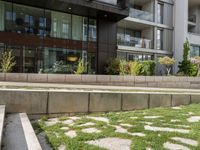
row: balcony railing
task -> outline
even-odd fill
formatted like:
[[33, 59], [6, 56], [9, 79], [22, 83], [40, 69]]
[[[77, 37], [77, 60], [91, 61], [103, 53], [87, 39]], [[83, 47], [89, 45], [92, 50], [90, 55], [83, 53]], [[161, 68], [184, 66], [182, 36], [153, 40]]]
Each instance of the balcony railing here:
[[117, 5], [117, 0], [95, 0], [97, 1], [109, 4], [113, 5]]
[[141, 38], [127, 36], [121, 35], [123, 34], [119, 34], [118, 33], [117, 38], [118, 45], [129, 46], [135, 47], [138, 48], [142, 48], [151, 49], [152, 47], [152, 40]]
[[135, 18], [147, 21], [153, 22], [154, 18], [153, 19], [153, 14], [149, 12], [135, 9], [131, 8], [130, 7], [130, 12], [129, 16], [133, 18]]

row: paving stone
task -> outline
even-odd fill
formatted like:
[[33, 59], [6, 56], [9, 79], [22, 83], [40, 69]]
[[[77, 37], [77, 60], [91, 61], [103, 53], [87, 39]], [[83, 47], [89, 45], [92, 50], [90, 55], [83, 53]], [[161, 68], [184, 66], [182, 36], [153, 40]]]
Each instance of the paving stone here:
[[177, 110], [181, 110], [183, 108], [179, 107], [172, 107], [172, 109]]
[[170, 143], [171, 142], [165, 142], [167, 143], [163, 143], [165, 144], [163, 145], [165, 149], [172, 150], [190, 150], [190, 149], [182, 145]]
[[71, 130], [72, 131], [65, 132], [65, 135], [71, 138], [75, 138], [77, 135], [77, 133], [75, 131]]
[[161, 116], [146, 116], [143, 118], [148, 119], [155, 119], [163, 117]]
[[153, 131], [158, 132], [156, 131], [167, 132], [172, 132], [185, 133], [185, 134], [190, 132], [190, 130], [182, 129], [167, 128], [163, 127], [156, 127], [147, 125], [143, 127], [145, 128], [145, 130]]
[[120, 133], [128, 133], [127, 129], [125, 129], [120, 126], [112, 126], [116, 128], [115, 132]]
[[133, 127], [133, 125], [129, 124], [122, 124], [124, 123], [120, 124], [121, 126], [128, 127]]
[[66, 120], [61, 122], [66, 125], [70, 125], [74, 124], [74, 121], [72, 120]]
[[79, 127], [92, 126], [96, 125], [96, 124], [92, 122], [89, 122], [84, 124], [78, 125]]
[[101, 131], [95, 128], [85, 128], [87, 129], [82, 129], [82, 132], [87, 133], [100, 133]]
[[97, 121], [101, 121], [104, 122], [109, 123], [109, 119], [104, 117], [93, 117], [89, 116], [86, 118], [92, 119]]
[[186, 120], [189, 122], [199, 122], [200, 120], [200, 116], [193, 116], [189, 118]]
[[64, 130], [69, 130], [69, 127], [62, 127], [59, 129]]
[[130, 150], [131, 142], [132, 141], [128, 139], [114, 138], [103, 138], [105, 139], [100, 139], [92, 141], [90, 141], [86, 142], [86, 143], [97, 146], [101, 148], [104, 148], [110, 150]]
[[66, 148], [66, 146], [64, 145], [60, 145], [58, 148], [58, 150], [65, 150]]
[[184, 138], [178, 137], [174, 137], [170, 139], [177, 141], [178, 142], [180, 142], [188, 145], [195, 146], [195, 147], [198, 146], [198, 142], [195, 140]]
[[134, 136], [145, 137], [145, 134], [143, 133], [130, 133], [130, 135]]
[[80, 120], [82, 118], [74, 116], [73, 117], [69, 117], [69, 119], [76, 121], [76, 120]]

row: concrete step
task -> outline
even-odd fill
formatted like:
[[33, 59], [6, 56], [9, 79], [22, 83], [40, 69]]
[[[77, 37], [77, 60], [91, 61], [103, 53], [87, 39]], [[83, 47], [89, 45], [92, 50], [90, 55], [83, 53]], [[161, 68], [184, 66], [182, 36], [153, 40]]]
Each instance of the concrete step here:
[[16, 114], [11, 114], [6, 117], [5, 122], [5, 127], [3, 140], [3, 144], [2, 149], [5, 150], [42, 150], [42, 149], [36, 136], [29, 119], [26, 113], [20, 113]]
[[2, 139], [3, 135], [4, 122], [5, 114], [5, 105], [0, 105], [0, 150], [1, 150]]

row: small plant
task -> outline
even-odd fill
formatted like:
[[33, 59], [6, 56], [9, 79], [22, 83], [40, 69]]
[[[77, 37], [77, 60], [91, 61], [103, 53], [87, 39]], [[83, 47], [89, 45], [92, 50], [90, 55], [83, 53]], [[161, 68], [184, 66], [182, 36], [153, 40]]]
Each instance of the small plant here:
[[186, 76], [196, 76], [198, 71], [198, 69], [196, 65], [192, 63], [189, 59], [190, 45], [189, 40], [188, 42], [188, 38], [184, 44], [184, 48], [183, 61], [181, 62], [179, 62], [179, 69], [178, 73], [184, 74]]
[[76, 71], [75, 70], [75, 74], [80, 75], [78, 74], [83, 74], [85, 72], [85, 68], [84, 59], [79, 59]]
[[169, 76], [170, 74], [172, 65], [175, 63], [175, 59], [173, 58], [171, 58], [167, 56], [166, 56], [162, 58], [159, 58], [159, 62], [160, 64], [165, 66], [167, 71], [167, 75]]
[[142, 75], [149, 76], [151, 76], [155, 74], [155, 72], [156, 62], [151, 60], [147, 60], [149, 61], [144, 61], [140, 62], [142, 65], [142, 71], [143, 69], [142, 74]]
[[15, 60], [15, 56], [12, 55], [12, 50], [7, 50], [9, 51], [6, 51], [2, 53], [1, 64], [0, 65], [3, 73], [7, 73], [12, 71], [13, 68], [16, 64]]
[[119, 67], [119, 74], [122, 75], [126, 75], [127, 73], [127, 68], [126, 70], [127, 66], [127, 61], [125, 60], [120, 60]]
[[105, 70], [106, 70], [106, 73], [110, 75], [119, 75], [120, 70], [119, 67], [120, 63], [120, 59], [113, 59], [113, 61], [112, 59], [108, 65]]
[[197, 76], [200, 76], [200, 56], [196, 56], [196, 57], [191, 58], [191, 62], [196, 65], [198, 69], [197, 74]]
[[138, 62], [134, 62], [130, 61], [129, 64], [129, 75], [138, 76], [136, 75], [141, 75], [142, 73], [142, 64]]

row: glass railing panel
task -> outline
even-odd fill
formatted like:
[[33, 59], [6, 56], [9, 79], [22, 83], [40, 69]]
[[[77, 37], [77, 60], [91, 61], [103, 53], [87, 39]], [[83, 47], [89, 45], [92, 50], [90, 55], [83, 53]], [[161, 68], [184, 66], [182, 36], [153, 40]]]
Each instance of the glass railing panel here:
[[96, 1], [105, 3], [113, 5], [117, 5], [117, 0], [96, 0]]
[[151, 49], [152, 47], [152, 40], [141, 38], [133, 37], [126, 35], [127, 36], [122, 35], [118, 34], [120, 35], [117, 35], [117, 39], [118, 45], [129, 46], [135, 47], [138, 48], [142, 48]]
[[130, 12], [129, 16], [133, 18], [141, 19], [142, 20], [149, 21], [153, 22], [153, 14], [149, 12], [135, 9], [131, 8], [130, 7]]

